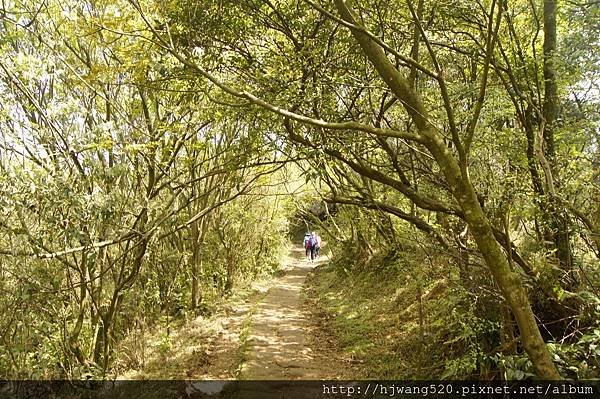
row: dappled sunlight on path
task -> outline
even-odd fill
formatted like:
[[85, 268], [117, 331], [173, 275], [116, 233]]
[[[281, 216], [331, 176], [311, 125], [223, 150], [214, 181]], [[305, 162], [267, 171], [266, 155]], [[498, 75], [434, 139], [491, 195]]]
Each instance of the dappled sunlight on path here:
[[293, 246], [292, 253], [291, 267], [285, 275], [274, 281], [271, 288], [261, 303], [257, 304], [254, 313], [249, 335], [246, 342], [246, 361], [242, 368], [240, 379], [315, 379], [323, 378], [322, 366], [315, 355], [307, 344], [306, 329], [307, 321], [302, 311], [301, 291], [308, 272], [317, 265], [326, 261], [325, 256], [314, 262], [306, 260], [304, 250], [301, 246]]

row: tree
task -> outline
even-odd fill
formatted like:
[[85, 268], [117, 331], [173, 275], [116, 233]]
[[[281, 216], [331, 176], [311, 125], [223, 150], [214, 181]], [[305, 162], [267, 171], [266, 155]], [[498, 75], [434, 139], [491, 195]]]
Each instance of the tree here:
[[[491, 61], [494, 56], [498, 30], [502, 19], [503, 4], [492, 2], [487, 8], [481, 3], [482, 12], [477, 31], [484, 43], [475, 42], [482, 50], [482, 63], [475, 66], [477, 94], [464, 116], [464, 129], [459, 130], [456, 107], [451, 101], [445, 72], [438, 58], [442, 54], [435, 50], [414, 8], [408, 3], [406, 8], [421, 36], [416, 45], [424, 42], [433, 71], [424, 64], [402, 54], [370, 32], [342, 0], [334, 2], [339, 16], [314, 5], [320, 13], [338, 24], [349, 28], [362, 53], [374, 68], [396, 102], [402, 104], [410, 118], [411, 128], [404, 132], [395, 128], [383, 128], [356, 121], [365, 114], [345, 114], [350, 122], [326, 122], [321, 120], [325, 113], [314, 106], [319, 98], [311, 96], [307, 88], [311, 77], [315, 80], [314, 59], [308, 56], [303, 67], [301, 60], [297, 71], [299, 92], [304, 92], [304, 102], [290, 104], [290, 111], [270, 103], [243, 89], [235, 89], [199, 64], [181, 48], [173, 47], [167, 39], [148, 24], [154, 41], [184, 64], [191, 68], [233, 97], [243, 99], [285, 118], [289, 139], [308, 146], [310, 140], [295, 132], [292, 121], [312, 126], [319, 135], [315, 146], [334, 158], [339, 152], [328, 145], [327, 132], [352, 130], [384, 138], [393, 138], [413, 143], [429, 153], [443, 176], [445, 189], [456, 203], [445, 206], [414, 191], [406, 182], [398, 181], [363, 165], [346, 160], [346, 164], [365, 177], [394, 187], [422, 209], [437, 210], [455, 215], [465, 220], [480, 252], [499, 286], [518, 323], [523, 344], [533, 363], [539, 376], [550, 379], [559, 377], [546, 349], [526, 294], [518, 275], [512, 271], [488, 217], [482, 208], [479, 197], [469, 175], [469, 156], [477, 130], [478, 123], [486, 98]], [[308, 40], [316, 40], [317, 28], [324, 21], [305, 10], [277, 9], [269, 3], [247, 2], [235, 8], [244, 11], [251, 9], [272, 9], [271, 15], [263, 12], [264, 20], [274, 27], [276, 39], [268, 41], [281, 50], [288, 50], [297, 55], [306, 50], [313, 56], [317, 51], [308, 45]], [[408, 78], [404, 77], [386, 55], [386, 51], [411, 71], [427, 76], [429, 82], [437, 84], [441, 98], [440, 106], [445, 112], [445, 118], [435, 121], [445, 126], [442, 130], [433, 121], [438, 115], [430, 115], [423, 96], [417, 92]], [[313, 29], [296, 28], [285, 13], [301, 13], [312, 16]], [[236, 39], [225, 43], [233, 55], [238, 51]], [[312, 110], [316, 117], [310, 117], [297, 113], [298, 110]], [[267, 88], [255, 74], [256, 81], [263, 85], [258, 90], [268, 96]], [[330, 36], [330, 44], [339, 34], [337, 27]], [[452, 146], [441, 132], [450, 132]], [[254, 60], [251, 54], [243, 52], [247, 62]], [[353, 45], [345, 38], [337, 40], [347, 46]], [[288, 39], [289, 47], [281, 44], [283, 38]], [[243, 38], [246, 47], [252, 36]], [[143, 14], [144, 10], [135, 2], [135, 7]], [[386, 26], [380, 26], [379, 30], [383, 32]], [[358, 106], [348, 111], [360, 110]]]

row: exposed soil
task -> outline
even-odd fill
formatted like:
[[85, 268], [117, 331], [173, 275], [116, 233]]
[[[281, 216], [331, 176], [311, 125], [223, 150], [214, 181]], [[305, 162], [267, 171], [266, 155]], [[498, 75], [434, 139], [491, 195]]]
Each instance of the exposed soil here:
[[335, 351], [334, 339], [330, 337], [322, 319], [324, 314], [315, 313], [316, 309], [303, 300], [302, 292], [306, 282], [307, 275], [314, 267], [327, 261], [324, 257], [314, 262], [305, 259], [304, 249], [295, 245], [292, 250], [292, 261], [285, 275], [273, 281], [268, 293], [256, 306], [253, 314], [248, 337], [245, 343], [245, 361], [241, 370], [240, 378], [256, 380], [329, 379], [352, 378], [351, 362], [346, 360]]
[[328, 316], [317, 307], [310, 294], [311, 287], [306, 275], [316, 276], [311, 271], [317, 266], [327, 262], [325, 256], [314, 262], [307, 260], [302, 246], [293, 246], [282, 270], [278, 276], [255, 283], [251, 290], [222, 304], [211, 317], [199, 316], [172, 332], [170, 337], [171, 347], [167, 350], [161, 349], [156, 337], [150, 339], [148, 355], [142, 371], [131, 370], [121, 375], [120, 379], [240, 380], [284, 380], [353, 379], [359, 375], [356, 362], [343, 356], [336, 344], [328, 324]]

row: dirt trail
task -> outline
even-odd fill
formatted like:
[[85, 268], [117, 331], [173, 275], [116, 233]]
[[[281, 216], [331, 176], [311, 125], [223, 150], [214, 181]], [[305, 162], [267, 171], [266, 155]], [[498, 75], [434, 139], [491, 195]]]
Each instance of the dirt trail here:
[[290, 270], [283, 276], [275, 280], [267, 294], [260, 303], [256, 305], [250, 327], [250, 333], [246, 341], [245, 362], [241, 369], [240, 378], [258, 380], [318, 379], [327, 377], [330, 372], [331, 358], [328, 365], [324, 364], [326, 360], [321, 353], [314, 354], [310, 346], [308, 332], [308, 327], [310, 323], [302, 309], [301, 291], [308, 272], [316, 265], [325, 261], [324, 257], [314, 262], [307, 261], [302, 246], [293, 246], [292, 251], [293, 260]]
[[[318, 306], [310, 294], [312, 289], [306, 277], [317, 278], [311, 271], [318, 265], [326, 263], [328, 259], [324, 257], [314, 263], [305, 259], [305, 250], [300, 246], [292, 246], [290, 254], [283, 262], [281, 276], [254, 282], [251, 290], [238, 297], [229, 298], [211, 317], [198, 316], [170, 334], [171, 348], [163, 350], [158, 335], [154, 334], [147, 338], [148, 353], [141, 369], [130, 369], [120, 375], [119, 379], [237, 380], [283, 380], [350, 379], [357, 374], [352, 359], [345, 359], [328, 324], [328, 317]], [[308, 294], [308, 299], [304, 298], [303, 291]]]
[[[335, 339], [326, 315], [311, 296], [311, 281], [319, 275], [311, 272], [314, 267], [329, 261], [324, 257], [315, 262], [306, 261], [303, 247], [293, 246], [289, 257], [285, 262], [282, 276], [263, 281], [241, 298], [234, 299], [212, 317], [206, 318], [200, 316], [172, 335], [174, 346], [168, 353], [160, 354], [155, 349], [144, 371], [122, 375], [121, 379], [131, 380], [142, 379], [151, 380], [147, 389], [149, 398], [172, 397], [173, 389], [185, 393], [177, 397], [204, 398], [207, 394], [217, 398], [269, 398], [292, 397], [313, 398], [315, 386], [289, 385], [289, 380], [352, 380], [359, 374], [355, 362], [351, 359], [345, 358]], [[127, 392], [139, 390], [139, 385], [132, 384], [128, 387], [125, 380], [117, 389], [124, 395], [111, 397], [130, 397]], [[165, 379], [179, 379], [180, 385], [160, 383]], [[260, 380], [250, 383], [234, 380]], [[302, 294], [306, 288], [308, 299]]]

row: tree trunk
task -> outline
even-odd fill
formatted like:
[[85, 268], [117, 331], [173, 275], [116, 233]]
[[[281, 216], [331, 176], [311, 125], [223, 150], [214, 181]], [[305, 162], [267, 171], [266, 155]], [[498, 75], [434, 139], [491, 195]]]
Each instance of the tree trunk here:
[[[556, 79], [556, 65], [555, 61], [557, 45], [557, 25], [556, 21], [557, 9], [557, 0], [544, 0], [544, 34], [543, 55], [544, 95], [542, 133], [544, 148], [543, 153], [549, 165], [547, 180], [551, 180], [549, 184], [549, 191], [552, 196], [559, 179], [556, 159], [554, 133], [559, 110], [558, 86]], [[570, 244], [569, 221], [562, 206], [551, 198], [550, 207], [550, 223], [556, 249], [556, 256], [562, 268], [568, 273], [572, 273], [572, 253]], [[569, 276], [570, 285], [572, 289], [575, 282], [573, 276]]]
[[[464, 211], [473, 237], [485, 261], [515, 317], [520, 330], [522, 343], [536, 370], [537, 375], [541, 378], [550, 380], [555, 379], [561, 379], [551, 359], [537, 324], [527, 295], [518, 275], [511, 270], [506, 257], [502, 251], [499, 244], [495, 239], [489, 222], [480, 207], [472, 185], [469, 180], [465, 179], [459, 183], [454, 192], [455, 197]], [[459, 171], [446, 170], [447, 179]]]
[[[525, 290], [517, 274], [511, 271], [506, 257], [499, 244], [494, 237], [491, 225], [480, 205], [475, 191], [464, 165], [464, 173], [446, 145], [444, 139], [429, 120], [427, 111], [419, 95], [413, 90], [409, 81], [401, 75], [389, 60], [379, 45], [361, 30], [353, 28], [352, 33], [367, 57], [392, 92], [400, 101], [418, 128], [422, 141], [436, 161], [442, 171], [454, 197], [464, 212], [466, 221], [477, 246], [515, 317], [521, 333], [522, 343], [540, 378], [550, 380], [560, 379], [538, 327]], [[335, 0], [335, 4], [342, 18], [353, 25], [358, 25], [358, 20], [350, 11], [343, 0]]]
[[[200, 246], [198, 240], [197, 229], [192, 228], [192, 247], [191, 270], [191, 310], [196, 309], [199, 305], [201, 301], [201, 296], [199, 284], [200, 266]], [[196, 233], [193, 231], [196, 230]]]

